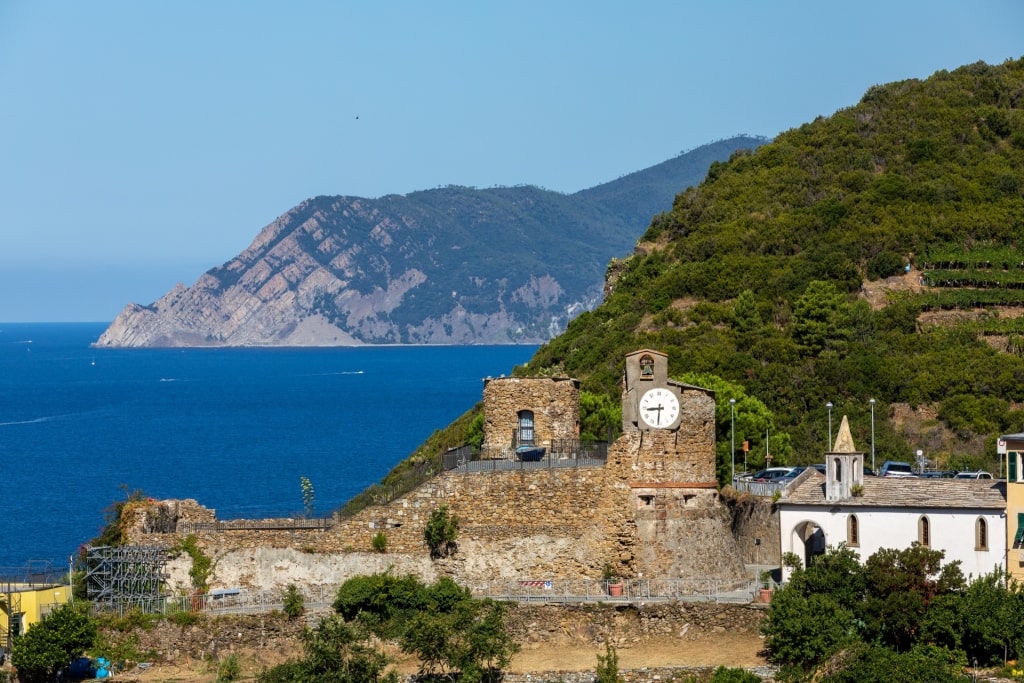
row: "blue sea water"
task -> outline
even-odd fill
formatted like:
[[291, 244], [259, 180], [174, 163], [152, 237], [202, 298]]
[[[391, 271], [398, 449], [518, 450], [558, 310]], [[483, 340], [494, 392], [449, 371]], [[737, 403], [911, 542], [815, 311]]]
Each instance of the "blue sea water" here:
[[132, 489], [156, 498], [195, 498], [223, 519], [298, 514], [303, 510], [300, 477], [308, 477], [315, 488], [316, 514], [327, 514], [382, 477], [437, 429], [445, 426], [481, 399], [483, 377], [510, 373], [513, 366], [528, 361], [536, 346], [392, 347], [276, 349], [91, 349], [105, 323], [15, 324], [0, 324], [0, 460], [3, 472], [0, 499], [0, 567], [22, 566], [29, 561], [46, 560], [59, 567], [103, 526], [105, 509]]

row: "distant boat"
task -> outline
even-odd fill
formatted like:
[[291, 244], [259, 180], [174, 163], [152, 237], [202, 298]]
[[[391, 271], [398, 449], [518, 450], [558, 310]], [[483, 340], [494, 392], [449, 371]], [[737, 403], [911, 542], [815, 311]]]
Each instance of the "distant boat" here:
[[516, 448], [516, 456], [518, 460], [525, 462], [533, 462], [540, 461], [544, 456], [546, 451], [546, 447], [536, 446], [524, 445]]

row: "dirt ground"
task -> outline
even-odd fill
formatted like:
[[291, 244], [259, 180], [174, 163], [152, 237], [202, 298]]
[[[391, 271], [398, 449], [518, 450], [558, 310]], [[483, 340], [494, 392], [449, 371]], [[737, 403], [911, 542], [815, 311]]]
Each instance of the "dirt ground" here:
[[[719, 633], [696, 640], [686, 640], [671, 638], [652, 639], [642, 644], [616, 646], [620, 670], [645, 667], [710, 666], [750, 667], [764, 665], [765, 661], [758, 654], [762, 647], [761, 637], [746, 633]], [[604, 654], [603, 648], [559, 643], [532, 645], [520, 651], [505, 670], [510, 673], [526, 673], [594, 671], [598, 654]], [[171, 665], [154, 665], [144, 672], [135, 671], [122, 673], [115, 680], [130, 681], [134, 680], [143, 683], [214, 683], [217, 671], [207, 662], [195, 661]], [[260, 670], [284, 660], [288, 655], [269, 656], [265, 653], [239, 652], [244, 680], [252, 680]], [[395, 668], [401, 674], [414, 674], [418, 668], [415, 659], [391, 652]]]

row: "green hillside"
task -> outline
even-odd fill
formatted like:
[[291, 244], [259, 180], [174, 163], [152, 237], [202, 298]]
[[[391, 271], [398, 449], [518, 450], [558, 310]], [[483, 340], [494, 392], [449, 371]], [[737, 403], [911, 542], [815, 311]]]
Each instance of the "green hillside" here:
[[[678, 195], [671, 211], [655, 217], [633, 256], [609, 268], [615, 290], [600, 307], [575, 319], [564, 334], [547, 343], [518, 374], [566, 373], [582, 379], [585, 390], [615, 397], [624, 353], [645, 346], [668, 352], [673, 376], [695, 373], [719, 377], [719, 441], [729, 441], [729, 396], [756, 397], [772, 412], [756, 421], [737, 414], [737, 437], [751, 441], [751, 459], [764, 452], [766, 431], [772, 455], [793, 462], [818, 462], [828, 440], [827, 401], [834, 403], [834, 425], [847, 413], [859, 447], [870, 448], [869, 398], [877, 399], [876, 444], [879, 458], [909, 459], [916, 449], [953, 466], [993, 457], [996, 435], [1024, 429], [1024, 361], [1018, 336], [1024, 331], [1013, 309], [1024, 297], [1024, 59], [995, 66], [978, 63], [927, 78], [871, 87], [858, 104], [784, 133], [771, 143], [712, 166], [705, 182]], [[872, 308], [861, 288], [902, 273], [908, 264], [920, 288], [894, 292], [883, 307]], [[910, 435], [899, 432], [886, 415], [894, 404], [936, 407], [938, 416]], [[924, 315], [941, 310], [963, 312], [937, 324], [925, 324]], [[940, 431], [957, 436], [955, 447], [935, 436]]]

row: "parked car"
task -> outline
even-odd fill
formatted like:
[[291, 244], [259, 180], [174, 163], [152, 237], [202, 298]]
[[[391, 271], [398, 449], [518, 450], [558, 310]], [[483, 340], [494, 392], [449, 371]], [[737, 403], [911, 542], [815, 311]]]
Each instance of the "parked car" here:
[[922, 472], [919, 476], [923, 478], [953, 478], [957, 476], [957, 472], [953, 471], [929, 471], [925, 472]]
[[891, 461], [887, 460], [883, 464], [878, 476], [887, 477], [916, 477], [909, 463], [900, 461]]
[[986, 471], [966, 471], [964, 472], [959, 472], [955, 475], [957, 479], [993, 479], [992, 474]]
[[757, 472], [749, 479], [756, 482], [773, 482], [789, 474], [794, 468], [788, 467], [770, 467]]
[[775, 480], [784, 483], [788, 483], [792, 481], [809, 468], [801, 466], [792, 468], [790, 472]]

